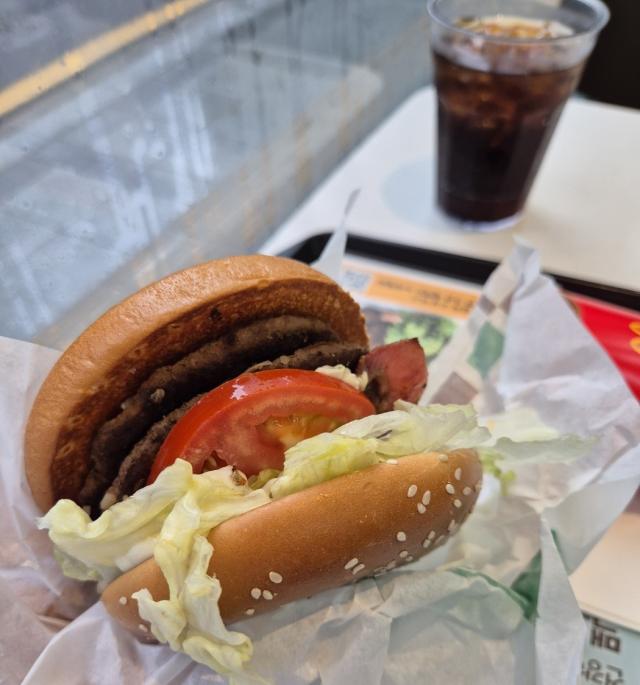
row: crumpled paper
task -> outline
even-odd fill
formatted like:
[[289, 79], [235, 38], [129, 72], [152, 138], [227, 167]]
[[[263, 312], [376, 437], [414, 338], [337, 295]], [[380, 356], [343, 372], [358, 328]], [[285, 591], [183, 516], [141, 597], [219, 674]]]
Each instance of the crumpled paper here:
[[[557, 431], [600, 436], [597, 445], [584, 457], [570, 464], [522, 465], [507, 498], [489, 481], [474, 514], [447, 545], [415, 563], [381, 577], [325, 593], [235, 625], [255, 641], [252, 670], [280, 684], [412, 685], [416, 682], [535, 685], [576, 685], [586, 630], [567, 577], [624, 508], [640, 482], [640, 408], [606, 354], [583, 328], [552, 282], [540, 274], [536, 252], [520, 244], [487, 282], [478, 306], [430, 370], [429, 397], [438, 401], [472, 402], [485, 414], [527, 404]], [[1, 480], [0, 613], [1, 684], [58, 682], [104, 685], [115, 683], [195, 684], [221, 683], [225, 680], [164, 646], [141, 644], [108, 618], [92, 587], [64, 579], [53, 561], [48, 538], [33, 525], [36, 514], [22, 472], [22, 435], [28, 410], [39, 385], [58, 353], [24, 342], [0, 338]]]

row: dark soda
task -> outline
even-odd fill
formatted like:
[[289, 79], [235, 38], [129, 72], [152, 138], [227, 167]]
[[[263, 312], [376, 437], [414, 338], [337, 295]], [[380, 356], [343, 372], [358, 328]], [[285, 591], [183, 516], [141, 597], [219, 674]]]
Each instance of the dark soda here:
[[536, 73], [496, 73], [459, 64], [435, 50], [434, 56], [438, 103], [438, 203], [445, 212], [461, 220], [475, 222], [494, 222], [517, 215], [522, 209], [564, 105], [575, 88], [585, 62], [567, 68]]

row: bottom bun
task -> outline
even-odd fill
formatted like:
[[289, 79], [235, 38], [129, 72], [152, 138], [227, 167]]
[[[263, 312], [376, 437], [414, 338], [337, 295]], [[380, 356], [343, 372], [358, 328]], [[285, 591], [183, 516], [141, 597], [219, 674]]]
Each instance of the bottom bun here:
[[[226, 623], [270, 610], [286, 603], [386, 571], [417, 559], [443, 544], [473, 510], [480, 488], [483, 470], [475, 450], [462, 449], [446, 453], [434, 452], [409, 456], [339, 477], [255, 509], [222, 523], [207, 536], [214, 549], [208, 572], [216, 575], [221, 585], [220, 611]], [[140, 618], [132, 593], [147, 587], [155, 600], [168, 598], [167, 584], [156, 562], [151, 558], [120, 576], [105, 589], [102, 600], [110, 614], [141, 637], [149, 637], [148, 626]]]

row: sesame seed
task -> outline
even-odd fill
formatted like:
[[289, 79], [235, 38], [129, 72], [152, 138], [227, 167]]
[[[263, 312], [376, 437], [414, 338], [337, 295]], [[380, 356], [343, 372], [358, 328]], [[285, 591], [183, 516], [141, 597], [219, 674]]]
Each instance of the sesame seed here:
[[430, 490], [427, 490], [422, 496], [421, 500], [423, 505], [425, 506], [429, 505], [431, 498], [431, 494]]
[[355, 575], [359, 573], [365, 568], [365, 564], [362, 563], [358, 565], [353, 569], [352, 574]]
[[442, 535], [443, 536], [438, 537], [434, 544], [438, 545], [441, 544], [445, 539], [446, 536]]
[[460, 467], [459, 467], [455, 469], [454, 475], [455, 479], [459, 481], [460, 480], [462, 475], [462, 471]]
[[386, 462], [387, 464], [396, 465], [398, 464], [398, 460], [396, 459], [390, 459], [386, 460]]
[[349, 570], [356, 566], [359, 562], [358, 558], [353, 558], [347, 562], [344, 566], [345, 570]]
[[139, 630], [146, 633], [148, 630], [147, 626], [143, 624], [139, 624], [138, 626]]
[[123, 606], [127, 604], [127, 599], [125, 596], [121, 596], [118, 601], [119, 601], [119, 604], [123, 605]]
[[448, 530], [449, 532], [453, 532], [457, 526], [455, 519], [452, 519], [449, 524], [448, 526]]
[[407, 537], [405, 532], [401, 531], [399, 531], [396, 535], [396, 539], [401, 542], [402, 542], [406, 541]]
[[256, 587], [255, 587], [250, 591], [251, 596], [255, 599], [259, 599], [261, 597], [262, 593], [260, 589]]
[[427, 549], [431, 544], [433, 542], [428, 538], [424, 540], [422, 544], [423, 548]]
[[424, 514], [426, 512], [426, 508], [422, 503], [418, 503], [417, 505], [417, 509], [420, 514]]
[[439, 455], [439, 461], [443, 463], [447, 463], [448, 461], [448, 455], [444, 453], [443, 453]]
[[453, 503], [456, 508], [460, 508], [462, 506], [462, 502], [458, 499], [455, 499]]
[[397, 564], [398, 563], [394, 560], [392, 560], [384, 567], [388, 570], [391, 570], [395, 568]]
[[266, 600], [272, 600], [273, 598], [273, 594], [268, 590], [264, 590], [262, 593], [262, 597]]
[[445, 489], [447, 493], [452, 495], [455, 494], [455, 490], [454, 486], [450, 483], [447, 483], [445, 487]]
[[428, 538], [428, 539], [432, 540], [436, 537], [436, 533], [435, 530], [433, 530], [429, 533]]
[[283, 579], [282, 575], [277, 572], [273, 571], [269, 571], [269, 578], [273, 583], [277, 584], [282, 583]]
[[407, 556], [406, 558], [406, 562], [410, 562], [414, 560], [414, 557], [412, 556]]
[[479, 481], [475, 484], [474, 488], [476, 492], [479, 492], [481, 488], [481, 482]]
[[409, 555], [408, 551], [404, 550], [403, 550], [399, 553], [399, 557], [401, 558], [405, 558], [409, 556]]
[[465, 486], [463, 490], [463, 494], [466, 496], [470, 495], [472, 491], [472, 490], [469, 486]]
[[246, 616], [247, 615], [250, 616], [254, 614], [256, 609], [250, 608], [245, 611]]
[[410, 498], [414, 497], [417, 493], [418, 489], [417, 485], [413, 484], [411, 485], [410, 485], [407, 491], [407, 496]]

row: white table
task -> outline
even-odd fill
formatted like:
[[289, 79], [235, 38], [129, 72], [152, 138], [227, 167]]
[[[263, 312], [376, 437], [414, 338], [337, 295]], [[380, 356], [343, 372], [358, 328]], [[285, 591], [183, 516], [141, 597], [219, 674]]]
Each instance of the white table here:
[[514, 235], [522, 236], [539, 249], [545, 270], [640, 291], [640, 112], [576, 99], [568, 103], [532, 191], [523, 219], [514, 228], [494, 233], [468, 233], [455, 226], [434, 208], [435, 94], [431, 86], [412, 95], [373, 135], [369, 136], [264, 245], [261, 251], [273, 254], [315, 233], [336, 226], [349, 193], [356, 187], [363, 190], [347, 226], [352, 233], [454, 253], [499, 260], [511, 250]]

